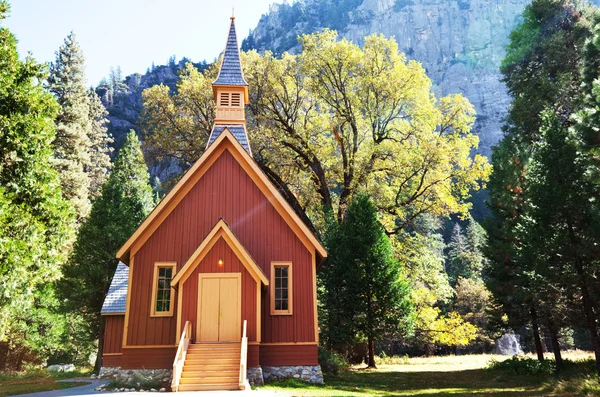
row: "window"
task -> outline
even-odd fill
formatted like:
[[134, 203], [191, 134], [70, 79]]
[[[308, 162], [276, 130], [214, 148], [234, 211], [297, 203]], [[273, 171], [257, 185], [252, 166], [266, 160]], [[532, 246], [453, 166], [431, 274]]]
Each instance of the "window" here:
[[151, 316], [156, 317], [173, 315], [174, 295], [171, 285], [171, 281], [176, 271], [176, 263], [155, 263], [153, 282]]
[[293, 301], [292, 262], [272, 262], [271, 267], [271, 281], [270, 285], [271, 291], [271, 315], [292, 315]]
[[229, 106], [229, 96], [230, 94], [226, 92], [220, 94], [220, 106]]

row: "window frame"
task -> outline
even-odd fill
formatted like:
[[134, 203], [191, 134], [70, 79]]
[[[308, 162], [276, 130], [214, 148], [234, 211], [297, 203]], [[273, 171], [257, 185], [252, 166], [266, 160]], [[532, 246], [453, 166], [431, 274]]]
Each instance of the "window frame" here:
[[156, 307], [158, 291], [158, 282], [159, 270], [162, 268], [171, 268], [172, 272], [171, 281], [174, 277], [176, 272], [176, 266], [177, 266], [175, 262], [155, 262], [153, 276], [152, 293], [151, 306], [150, 317], [172, 317], [174, 312], [175, 300], [175, 290], [171, 285], [170, 290], [170, 300], [169, 311], [157, 311]]
[[[286, 261], [280, 262], [274, 261], [276, 262], [271, 262], [270, 285], [270, 315], [293, 315], [293, 265], [291, 261]], [[275, 271], [276, 267], [287, 267], [288, 271], [288, 284], [287, 288], [288, 292], [287, 296], [288, 302], [288, 310], [275, 310], [275, 292], [276, 288]]]

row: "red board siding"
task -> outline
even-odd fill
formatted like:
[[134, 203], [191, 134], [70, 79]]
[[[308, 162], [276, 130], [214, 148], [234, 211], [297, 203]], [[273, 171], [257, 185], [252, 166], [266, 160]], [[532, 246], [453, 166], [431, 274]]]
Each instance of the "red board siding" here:
[[102, 366], [105, 367], [121, 367], [122, 363], [122, 354], [117, 354], [119, 355], [103, 355], [102, 360]]
[[[247, 329], [248, 341], [256, 341], [256, 282], [223, 238], [220, 238], [211, 249], [183, 284], [183, 301], [181, 313], [181, 329], [183, 329], [186, 321], [192, 321], [192, 335], [195, 340], [196, 331], [198, 303], [198, 283], [199, 273], [242, 273], [242, 293], [241, 323], [242, 325], [244, 320], [248, 320]], [[218, 263], [219, 259], [223, 259], [223, 265], [219, 267]]]
[[259, 349], [260, 349], [259, 345], [248, 345], [247, 360], [247, 366], [248, 368], [257, 367], [260, 365], [259, 360]]
[[260, 366], [294, 366], [307, 365], [314, 366], [318, 365], [318, 354], [316, 345], [260, 345]]
[[176, 334], [176, 317], [150, 318], [151, 290], [154, 263], [160, 261], [175, 261], [180, 269], [221, 217], [225, 220], [241, 243], [270, 280], [270, 262], [275, 261], [289, 261], [293, 263], [293, 316], [270, 316], [268, 290], [262, 293], [262, 342], [311, 342], [315, 340], [315, 335], [312, 268], [312, 254], [302, 243], [268, 200], [230, 153], [226, 149], [134, 256], [127, 345], [176, 345], [178, 338]]
[[121, 365], [121, 369], [168, 369], [172, 368], [177, 348], [173, 347], [174, 348], [124, 348]]
[[124, 324], [124, 315], [113, 315], [109, 316], [104, 316], [105, 325], [105, 329], [103, 351], [104, 354], [109, 353], [121, 353], [122, 351], [123, 334]]

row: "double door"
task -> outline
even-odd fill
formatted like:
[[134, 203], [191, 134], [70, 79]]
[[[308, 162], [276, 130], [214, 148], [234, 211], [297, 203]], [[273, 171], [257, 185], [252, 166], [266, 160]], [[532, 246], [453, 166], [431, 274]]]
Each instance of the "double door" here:
[[200, 273], [198, 283], [199, 288], [198, 295], [198, 323], [196, 329], [196, 342], [240, 342], [241, 338], [241, 273]]

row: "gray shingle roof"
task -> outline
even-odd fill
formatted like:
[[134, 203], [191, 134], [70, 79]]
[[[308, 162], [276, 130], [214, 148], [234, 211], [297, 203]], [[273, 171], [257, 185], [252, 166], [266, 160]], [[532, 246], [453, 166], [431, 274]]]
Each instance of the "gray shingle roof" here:
[[230, 29], [222, 62], [218, 78], [213, 84], [218, 85], [231, 85], [246, 86], [248, 85], [243, 76], [241, 62], [238, 47], [235, 25], [235, 19], [232, 17], [231, 22]]
[[214, 124], [208, 143], [207, 147], [211, 145], [219, 136], [223, 131], [227, 128], [238, 141], [247, 152], [251, 155], [251, 152], [246, 131], [244, 124]]
[[125, 313], [126, 309], [127, 290], [129, 273], [129, 267], [121, 262], [119, 262], [101, 310], [101, 314]]

